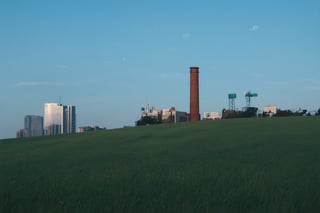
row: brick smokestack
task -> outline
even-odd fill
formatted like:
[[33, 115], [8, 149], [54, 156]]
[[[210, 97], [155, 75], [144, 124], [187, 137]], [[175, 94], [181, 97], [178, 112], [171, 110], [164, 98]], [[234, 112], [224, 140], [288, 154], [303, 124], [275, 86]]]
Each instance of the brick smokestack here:
[[200, 120], [199, 105], [199, 67], [190, 67], [190, 108], [189, 121], [198, 121]]

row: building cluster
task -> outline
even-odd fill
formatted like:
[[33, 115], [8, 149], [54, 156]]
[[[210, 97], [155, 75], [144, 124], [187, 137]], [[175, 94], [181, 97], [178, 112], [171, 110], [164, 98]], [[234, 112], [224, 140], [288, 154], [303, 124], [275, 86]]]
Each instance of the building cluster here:
[[17, 138], [38, 136], [47, 135], [54, 135], [76, 133], [76, 107], [71, 105], [63, 105], [59, 103], [44, 103], [44, 117], [36, 115], [29, 115], [25, 116], [24, 121], [24, 129], [19, 130], [16, 134]]
[[258, 111], [258, 108], [254, 107], [243, 107], [241, 111], [237, 110], [227, 109], [223, 109], [222, 113], [220, 112], [206, 112], [205, 111], [203, 120], [215, 120], [233, 118], [257, 117], [277, 117], [298, 116], [319, 116], [320, 114], [320, 109], [313, 111], [309, 111], [305, 109], [291, 110], [287, 109], [283, 110], [276, 107], [278, 106], [274, 105], [266, 105], [268, 106], [264, 106], [263, 111]]
[[[153, 108], [145, 110], [144, 107], [141, 115], [141, 119], [136, 122], [136, 126], [152, 124], [169, 123], [175, 123], [185, 121], [197, 121], [201, 120], [199, 110], [199, 67], [190, 67], [190, 109], [189, 113], [176, 111], [173, 107], [169, 109], [160, 110]], [[229, 109], [223, 109], [222, 112], [204, 112], [203, 120], [215, 120], [233, 118], [243, 118], [263, 116], [286, 116], [313, 115], [320, 115], [320, 109], [316, 112], [309, 112], [306, 110], [301, 110], [294, 112], [287, 110], [283, 110], [279, 109], [274, 105], [269, 105], [264, 107], [263, 112], [259, 112], [259, 108], [251, 106], [251, 99], [258, 97], [258, 94], [250, 91], [246, 91], [244, 95], [245, 96], [246, 106], [241, 109], [243, 110], [237, 110], [235, 105], [235, 101], [238, 95], [235, 93], [228, 94], [229, 104]]]
[[299, 108], [298, 110], [291, 110], [287, 109], [283, 110], [278, 108], [274, 105], [269, 105], [264, 107], [263, 112], [260, 116], [267, 117], [275, 117], [294, 116], [319, 116], [320, 114], [320, 109], [312, 111], [308, 111], [307, 109], [303, 109]]
[[44, 135], [55, 135], [62, 134], [75, 133], [76, 131], [76, 110], [75, 106], [69, 105], [63, 105], [59, 103], [45, 103], [44, 106]]
[[142, 108], [142, 112], [140, 120], [136, 122], [137, 127], [138, 126], [150, 124], [170, 123], [175, 123], [184, 122], [188, 120], [188, 115], [186, 112], [178, 111], [173, 107], [166, 109], [159, 110], [154, 107], [153, 106], [150, 110], [148, 106], [146, 108]]

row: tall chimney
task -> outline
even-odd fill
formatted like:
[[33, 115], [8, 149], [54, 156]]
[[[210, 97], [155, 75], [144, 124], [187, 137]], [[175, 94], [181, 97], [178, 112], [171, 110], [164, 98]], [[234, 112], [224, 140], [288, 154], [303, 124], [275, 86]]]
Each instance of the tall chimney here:
[[199, 67], [190, 67], [190, 108], [189, 121], [198, 121], [200, 120], [199, 105]]

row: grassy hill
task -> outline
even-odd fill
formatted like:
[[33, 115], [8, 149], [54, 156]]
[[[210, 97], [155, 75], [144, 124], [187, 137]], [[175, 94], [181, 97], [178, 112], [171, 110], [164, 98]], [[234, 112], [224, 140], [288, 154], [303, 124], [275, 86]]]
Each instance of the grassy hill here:
[[0, 212], [247, 212], [319, 212], [320, 206], [320, 117], [292, 117], [290, 118], [238, 119], [140, 127], [70, 135], [8, 140], [0, 140]]

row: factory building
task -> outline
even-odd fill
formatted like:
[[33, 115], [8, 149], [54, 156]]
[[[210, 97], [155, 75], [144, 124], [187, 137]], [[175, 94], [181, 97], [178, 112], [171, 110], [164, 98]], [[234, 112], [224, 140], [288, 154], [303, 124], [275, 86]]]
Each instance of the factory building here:
[[159, 110], [154, 107], [150, 107], [152, 108], [150, 110], [148, 105], [146, 108], [142, 108], [142, 113], [141, 117], [149, 117], [154, 119], [161, 120], [162, 112], [162, 110]]
[[277, 111], [277, 107], [274, 105], [268, 105], [266, 106], [265, 106], [263, 110], [263, 114], [265, 114], [267, 116], [271, 116], [276, 115]]
[[142, 109], [141, 119], [136, 122], [136, 125], [139, 126], [152, 124], [171, 123], [176, 123], [188, 121], [188, 113], [186, 112], [178, 111], [173, 107], [166, 109], [159, 110], [154, 107], [152, 107], [149, 111], [149, 107], [147, 105], [147, 109], [143, 108]]
[[186, 112], [176, 111], [174, 107], [172, 107], [168, 109], [163, 109], [162, 112], [162, 122], [165, 123], [175, 123], [184, 122], [188, 120], [188, 116]]
[[204, 116], [203, 119], [206, 120], [218, 120], [222, 119], [222, 113], [220, 112], [204, 112]]
[[141, 119], [136, 122], [137, 127], [138, 126], [151, 124], [170, 123], [175, 123], [189, 121], [200, 121], [199, 96], [199, 67], [190, 67], [190, 108], [189, 113], [178, 111], [173, 107], [167, 109], [159, 110], [153, 107], [149, 111], [149, 106], [142, 108], [142, 112]]

